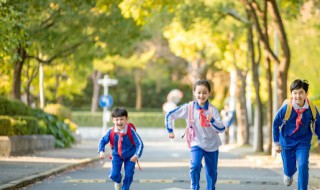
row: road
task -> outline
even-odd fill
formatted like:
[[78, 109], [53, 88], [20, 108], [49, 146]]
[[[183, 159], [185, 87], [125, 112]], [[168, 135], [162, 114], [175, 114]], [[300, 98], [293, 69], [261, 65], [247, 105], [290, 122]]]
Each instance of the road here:
[[[162, 130], [156, 131], [152, 129], [151, 131], [143, 131], [140, 135], [144, 141], [145, 147], [143, 155], [139, 162], [142, 168], [142, 172], [136, 169], [131, 189], [136, 190], [178, 190], [189, 189], [190, 184], [189, 171], [189, 151], [185, 142], [178, 138], [173, 141], [167, 139], [166, 132]], [[291, 190], [296, 189], [297, 183], [295, 174], [293, 186], [289, 187], [283, 186], [282, 177], [281, 159], [263, 155], [257, 155], [252, 153], [252, 148], [248, 147], [237, 148], [235, 145], [221, 145], [220, 150], [218, 172], [218, 179], [216, 189], [231, 190]], [[108, 179], [108, 174], [110, 167], [110, 160], [103, 160], [105, 161], [96, 162], [84, 168], [68, 172], [45, 180], [24, 188], [29, 190], [49, 190], [66, 189], [70, 190], [75, 189], [79, 190], [90, 189], [99, 189], [113, 190], [113, 182]], [[201, 189], [205, 189], [206, 183], [204, 170], [202, 170], [201, 177]], [[319, 172], [319, 167], [314, 165], [311, 168], [310, 174]], [[175, 135], [179, 136], [184, 132], [180, 130]], [[318, 188], [309, 188], [309, 190], [320, 189]], [[90, 132], [94, 131], [90, 128]]]

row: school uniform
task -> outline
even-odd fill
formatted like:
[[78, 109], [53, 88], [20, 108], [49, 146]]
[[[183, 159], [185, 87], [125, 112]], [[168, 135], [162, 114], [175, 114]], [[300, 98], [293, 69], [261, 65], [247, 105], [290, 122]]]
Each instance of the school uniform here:
[[[218, 110], [213, 106], [211, 115], [213, 116], [211, 120], [209, 125], [205, 127], [201, 126], [200, 121], [200, 111], [198, 110], [204, 109], [204, 116], [209, 114], [209, 104], [208, 100], [202, 108], [196, 101], [193, 104], [193, 110], [194, 122], [193, 126], [195, 134], [195, 138], [191, 142], [190, 146], [191, 152], [190, 169], [191, 185], [191, 189], [196, 190], [200, 189], [199, 183], [201, 170], [202, 166], [201, 162], [204, 157], [205, 161], [205, 165], [207, 184], [207, 190], [214, 190], [217, 179], [217, 168], [219, 151], [218, 150], [219, 146], [222, 144], [218, 133], [224, 132], [225, 128], [220, 118]], [[188, 124], [188, 103], [187, 103], [167, 113], [165, 120], [165, 124], [168, 132], [173, 132], [174, 128], [174, 120], [180, 118], [184, 118]]]
[[[124, 178], [122, 188], [122, 190], [129, 190], [131, 184], [133, 180], [134, 171], [135, 167], [135, 162], [130, 161], [130, 158], [136, 154], [139, 159], [142, 154], [144, 146], [142, 141], [140, 137], [132, 127], [131, 129], [132, 135], [135, 145], [133, 145], [129, 138], [127, 134], [128, 126], [127, 124], [123, 130], [119, 131], [117, 127], [114, 128], [114, 147], [112, 150], [112, 166], [108, 177], [117, 183], [121, 183], [122, 178], [121, 173], [122, 166], [124, 163]], [[112, 128], [108, 130], [106, 135], [101, 138], [99, 145], [98, 152], [105, 152], [105, 145], [109, 143], [110, 139], [110, 135]], [[119, 144], [119, 139], [122, 138], [122, 143]]]
[[[308, 190], [309, 169], [308, 165], [309, 161], [309, 153], [311, 145], [312, 136], [312, 132], [310, 128], [310, 125], [312, 121], [312, 113], [307, 100], [301, 108], [295, 101], [292, 101], [292, 111], [290, 117], [282, 127], [280, 127], [282, 124], [284, 119], [288, 104], [284, 104], [279, 110], [276, 115], [274, 119], [273, 126], [273, 140], [275, 145], [279, 145], [283, 148], [281, 153], [284, 169], [284, 173], [286, 176], [291, 178], [297, 170], [297, 164], [298, 166], [298, 190]], [[320, 134], [320, 117], [317, 109], [315, 128], [315, 132], [319, 140]]]

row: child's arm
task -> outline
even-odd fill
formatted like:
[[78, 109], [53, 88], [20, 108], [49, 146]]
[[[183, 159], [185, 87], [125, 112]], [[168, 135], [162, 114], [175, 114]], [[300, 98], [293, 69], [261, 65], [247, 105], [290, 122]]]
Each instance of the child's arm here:
[[105, 152], [105, 145], [107, 145], [109, 143], [110, 139], [109, 140], [110, 136], [110, 132], [112, 128], [110, 129], [109, 129], [106, 135], [102, 137], [99, 143], [98, 151], [99, 155], [100, 158], [103, 159], [106, 157]]
[[318, 150], [320, 153], [320, 117], [317, 107], [316, 110], [317, 113], [316, 116], [315, 128], [315, 132], [318, 138]]
[[[130, 160], [132, 161], [136, 161], [137, 159], [141, 157], [144, 147], [144, 146], [143, 142], [141, 138], [138, 134], [134, 129], [131, 129], [134, 142], [135, 142], [136, 151], [134, 155]], [[134, 158], [135, 157], [137, 158]], [[134, 160], [131, 160], [132, 159]]]
[[[219, 133], [220, 133], [224, 132], [225, 128], [225, 127], [220, 117], [219, 112], [214, 106], [213, 106], [212, 113], [210, 113], [207, 115], [207, 119], [211, 122], [210, 123], [215, 131]], [[212, 106], [212, 105], [208, 105], [211, 106]]]
[[280, 141], [280, 126], [282, 125], [284, 117], [285, 114], [284, 114], [287, 108], [287, 104], [286, 104], [280, 108], [277, 113], [274, 119], [273, 124], [273, 139], [275, 151], [279, 153], [282, 151], [282, 148], [279, 141]]
[[173, 132], [174, 128], [174, 120], [179, 118], [183, 118], [186, 119], [188, 115], [188, 103], [184, 104], [183, 105], [176, 108], [167, 113], [165, 117], [165, 125], [167, 130], [169, 134], [169, 138], [174, 138], [175, 136]]

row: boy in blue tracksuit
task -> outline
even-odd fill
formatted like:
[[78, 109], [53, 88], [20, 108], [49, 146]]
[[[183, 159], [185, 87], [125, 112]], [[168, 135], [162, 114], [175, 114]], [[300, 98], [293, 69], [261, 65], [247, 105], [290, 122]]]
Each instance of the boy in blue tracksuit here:
[[[291, 97], [290, 102], [282, 106], [279, 110], [274, 119], [273, 126], [273, 139], [276, 152], [281, 153], [284, 171], [284, 181], [285, 185], [290, 186], [293, 181], [293, 176], [296, 171], [298, 165], [298, 190], [307, 190], [308, 186], [309, 170], [308, 166], [309, 160], [309, 153], [311, 145], [312, 136], [312, 132], [310, 125], [313, 120], [312, 112], [310, 106], [309, 100], [307, 98], [309, 84], [304, 80], [297, 79], [290, 85]], [[320, 118], [318, 110], [316, 109], [315, 132], [318, 137], [318, 149], [320, 152]], [[284, 122], [286, 111], [288, 106], [292, 106], [291, 114], [288, 120]]]
[[[112, 113], [112, 120], [115, 126], [108, 130], [107, 134], [101, 138], [98, 151], [100, 154], [100, 158], [103, 159], [106, 157], [105, 150], [105, 145], [110, 143], [112, 150], [112, 166], [110, 171], [109, 178], [115, 182], [114, 186], [115, 190], [129, 190], [133, 179], [135, 164], [141, 156], [143, 151], [144, 146], [140, 136], [136, 133], [135, 128], [132, 123], [128, 123], [128, 115], [127, 111], [123, 108], [116, 108]], [[123, 186], [122, 183], [122, 179], [121, 170], [124, 163], [124, 175]]]

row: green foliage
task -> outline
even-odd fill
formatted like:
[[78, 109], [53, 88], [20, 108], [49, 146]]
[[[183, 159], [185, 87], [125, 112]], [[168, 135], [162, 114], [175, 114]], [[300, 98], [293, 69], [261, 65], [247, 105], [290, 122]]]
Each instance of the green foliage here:
[[44, 111], [50, 114], [57, 116], [58, 119], [62, 121], [66, 119], [71, 119], [71, 113], [70, 109], [60, 104], [48, 104], [44, 109]]
[[[128, 115], [129, 119], [129, 122], [133, 123], [135, 126], [140, 127], [164, 127], [165, 116], [163, 112], [159, 111], [153, 112], [147, 111], [149, 112], [139, 112], [129, 111]], [[78, 112], [73, 112], [74, 120], [80, 127], [83, 126], [89, 127], [92, 126], [101, 126], [103, 125], [102, 120], [102, 112], [95, 113], [80, 111]], [[187, 125], [183, 119], [179, 119], [175, 121], [175, 127], [183, 128]], [[113, 126], [113, 124], [111, 120], [107, 125], [108, 127]]]
[[74, 144], [75, 140], [69, 127], [68, 124], [67, 124], [62, 121], [58, 120], [59, 119], [55, 116], [47, 113], [39, 109], [37, 109], [33, 112], [40, 121], [42, 120], [46, 125], [48, 134], [52, 134], [56, 139], [56, 143], [55, 146], [59, 148], [70, 147], [73, 142]]
[[38, 122], [37, 118], [30, 116], [15, 116], [11, 117], [15, 120], [12, 121], [12, 127], [13, 127], [15, 131], [15, 135], [27, 135], [38, 134], [38, 128], [39, 130]]
[[0, 96], [0, 115], [11, 115], [9, 116], [18, 115], [31, 116], [32, 114], [32, 109], [25, 104], [20, 101], [14, 100], [9, 100], [5, 98], [2, 96]]
[[0, 116], [0, 135], [10, 135], [8, 136], [15, 135], [29, 135], [38, 134], [38, 128], [39, 130], [37, 118], [29, 116], [12, 116], [14, 117], [6, 116]]
[[14, 135], [14, 133], [11, 126], [11, 118], [7, 116], [0, 116], [0, 135]]

